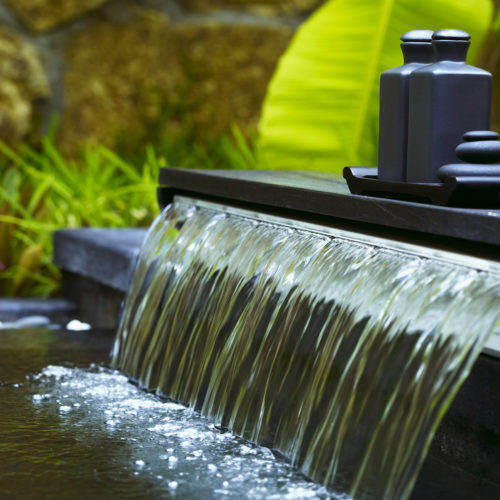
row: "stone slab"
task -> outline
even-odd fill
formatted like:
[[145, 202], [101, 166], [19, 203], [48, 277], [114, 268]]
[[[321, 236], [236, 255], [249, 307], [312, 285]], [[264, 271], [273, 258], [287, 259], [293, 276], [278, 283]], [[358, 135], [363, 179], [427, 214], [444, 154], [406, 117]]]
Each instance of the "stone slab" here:
[[44, 316], [55, 322], [60, 322], [69, 320], [75, 314], [76, 310], [75, 304], [67, 300], [61, 298], [51, 299], [15, 298], [4, 298], [0, 300], [0, 322], [11, 322], [29, 316]]
[[96, 281], [124, 293], [127, 289], [135, 262], [146, 233], [147, 229], [119, 229], [83, 228], [72, 230], [61, 230], [56, 232], [54, 236], [54, 261], [62, 270], [71, 272]]
[[470, 209], [444, 207], [412, 202], [350, 194], [345, 181], [339, 174], [309, 171], [257, 170], [248, 171], [236, 170], [187, 170], [171, 168], [163, 168], [160, 174], [160, 185], [170, 188], [159, 193], [160, 200], [165, 203], [176, 193], [201, 195], [227, 201], [240, 202], [264, 208], [269, 207], [303, 214], [309, 218], [323, 219], [368, 225], [393, 232], [400, 230], [424, 237], [453, 238], [458, 244], [467, 243], [494, 245], [490, 258], [500, 259], [497, 248], [500, 244], [500, 208]]

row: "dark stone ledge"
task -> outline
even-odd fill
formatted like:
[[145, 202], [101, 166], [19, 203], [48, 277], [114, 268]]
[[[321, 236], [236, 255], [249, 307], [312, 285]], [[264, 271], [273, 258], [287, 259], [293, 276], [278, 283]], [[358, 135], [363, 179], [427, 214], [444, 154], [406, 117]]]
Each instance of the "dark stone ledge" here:
[[81, 229], [57, 231], [54, 236], [54, 262], [62, 269], [96, 281], [121, 292], [125, 292], [128, 288], [131, 275], [135, 262], [146, 233], [147, 229], [114, 229], [85, 228]]
[[43, 316], [48, 318], [54, 322], [63, 322], [67, 321], [73, 317], [76, 311], [75, 305], [71, 302], [65, 299], [60, 298], [48, 299], [20, 298], [2, 298], [0, 301], [0, 322], [11, 322], [29, 316]]
[[497, 247], [500, 243], [500, 208], [486, 209], [454, 208], [397, 200], [350, 194], [345, 181], [340, 175], [321, 172], [280, 171], [198, 170], [163, 168], [160, 174], [159, 200], [161, 204], [168, 203], [174, 194], [186, 194], [207, 196], [230, 202], [240, 202], [263, 208], [274, 208], [304, 214], [313, 219], [327, 219], [371, 226], [391, 231], [405, 231], [428, 237], [438, 237], [454, 239], [458, 243], [475, 243]]
[[84, 228], [80, 229], [57, 231], [54, 236], [54, 261], [62, 271], [62, 295], [76, 305], [79, 318], [98, 328], [116, 329], [118, 325], [120, 309], [129, 284], [139, 251], [147, 231], [146, 229], [118, 229]]

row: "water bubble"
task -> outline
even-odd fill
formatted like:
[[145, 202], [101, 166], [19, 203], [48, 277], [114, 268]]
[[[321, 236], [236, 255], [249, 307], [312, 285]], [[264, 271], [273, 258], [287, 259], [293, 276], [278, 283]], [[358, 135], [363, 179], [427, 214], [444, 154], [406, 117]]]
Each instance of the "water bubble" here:
[[216, 472], [218, 467], [213, 464], [209, 464], [208, 466], [208, 470], [212, 472]]
[[172, 489], [176, 489], [178, 486], [178, 482], [176, 481], [170, 481], [168, 484], [169, 488]]
[[271, 460], [276, 460], [276, 458], [272, 451], [268, 448], [263, 447], [259, 448], [259, 449], [263, 458], [265, 458]]
[[39, 403], [42, 401], [50, 398], [50, 395], [46, 394], [36, 394], [32, 396], [32, 399], [33, 403]]

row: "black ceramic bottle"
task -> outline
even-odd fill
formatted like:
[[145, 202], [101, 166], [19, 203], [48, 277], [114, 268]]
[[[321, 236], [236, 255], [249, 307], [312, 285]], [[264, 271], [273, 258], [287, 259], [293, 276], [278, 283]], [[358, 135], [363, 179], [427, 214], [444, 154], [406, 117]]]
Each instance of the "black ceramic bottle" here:
[[386, 71], [381, 74], [380, 83], [379, 147], [378, 162], [378, 179], [386, 181], [406, 181], [408, 118], [409, 79], [412, 72], [432, 62], [433, 55], [431, 30], [415, 30], [405, 33], [401, 38], [401, 47], [403, 54], [404, 65]]
[[451, 163], [456, 163], [455, 149], [460, 142], [464, 133], [469, 130], [489, 130], [490, 120], [492, 78], [490, 73], [465, 63], [467, 51], [470, 45], [470, 34], [460, 30], [445, 29], [437, 31], [432, 36], [436, 62], [413, 72], [410, 77], [407, 168], [407, 182], [439, 182], [437, 172], [440, 166]]

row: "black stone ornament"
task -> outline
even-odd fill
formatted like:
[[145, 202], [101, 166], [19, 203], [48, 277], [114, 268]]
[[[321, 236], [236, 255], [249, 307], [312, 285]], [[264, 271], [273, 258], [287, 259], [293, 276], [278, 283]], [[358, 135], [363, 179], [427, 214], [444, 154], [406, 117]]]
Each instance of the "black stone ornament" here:
[[463, 134], [464, 142], [456, 147], [456, 154], [458, 158], [467, 163], [452, 163], [441, 166], [438, 170], [438, 178], [442, 181], [449, 177], [500, 177], [500, 165], [492, 164], [500, 161], [500, 141], [491, 139], [498, 138], [498, 133], [491, 131], [470, 131]]
[[456, 164], [448, 164], [443, 166], [438, 169], [438, 176], [441, 181], [449, 177], [500, 177], [500, 165], [491, 164], [469, 163], [458, 163]]
[[469, 131], [464, 133], [463, 137], [464, 141], [472, 142], [473, 141], [481, 141], [494, 140], [498, 140], [499, 136], [497, 132], [492, 131], [488, 130], [475, 130]]
[[465, 142], [457, 146], [456, 150], [456, 154], [459, 159], [465, 162], [474, 163], [495, 163], [500, 161], [500, 141], [496, 140], [481, 140], [479, 141]]

